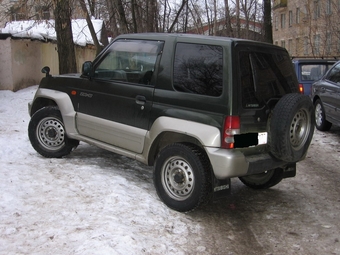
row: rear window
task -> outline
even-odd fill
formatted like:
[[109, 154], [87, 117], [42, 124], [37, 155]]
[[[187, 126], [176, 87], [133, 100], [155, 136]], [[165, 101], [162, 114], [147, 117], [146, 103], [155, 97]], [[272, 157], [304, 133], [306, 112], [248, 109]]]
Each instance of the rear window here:
[[319, 63], [321, 64], [301, 64], [300, 67], [300, 71], [299, 69], [300, 74], [299, 76], [302, 81], [315, 81], [320, 79], [330, 68], [333, 64], [324, 63], [326, 64]]
[[298, 85], [295, 72], [290, 61], [288, 54], [281, 53], [283, 54], [275, 53], [277, 54], [258, 52], [240, 51], [239, 54], [242, 94], [242, 104], [244, 108], [256, 108], [264, 106], [271, 98], [279, 98], [288, 93], [298, 92]]

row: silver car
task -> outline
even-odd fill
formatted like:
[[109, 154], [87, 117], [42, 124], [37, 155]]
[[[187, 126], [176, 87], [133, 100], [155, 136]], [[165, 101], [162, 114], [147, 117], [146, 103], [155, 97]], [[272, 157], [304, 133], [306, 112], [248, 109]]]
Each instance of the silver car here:
[[322, 131], [326, 131], [331, 128], [332, 124], [340, 126], [340, 61], [337, 61], [331, 68], [323, 77], [312, 85], [312, 99], [314, 104], [316, 128]]

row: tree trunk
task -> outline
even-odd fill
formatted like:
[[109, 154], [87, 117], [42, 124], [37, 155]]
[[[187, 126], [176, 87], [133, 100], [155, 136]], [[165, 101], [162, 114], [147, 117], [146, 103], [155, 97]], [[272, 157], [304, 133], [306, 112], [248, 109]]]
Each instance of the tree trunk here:
[[240, 18], [240, 0], [236, 0], [236, 36], [237, 38], [241, 38], [241, 33]]
[[208, 35], [212, 35], [211, 30], [211, 23], [210, 19], [209, 8], [207, 0], [205, 0], [205, 9], [207, 17], [208, 29]]
[[213, 35], [216, 36], [217, 34], [218, 27], [217, 26], [217, 1], [215, 0], [214, 1], [213, 5], [214, 9], [214, 16], [213, 31]]
[[136, 7], [137, 7], [136, 0], [131, 0], [131, 10], [133, 25], [133, 32], [136, 33], [138, 32], [137, 24], [136, 15], [136, 10], [137, 12]]
[[272, 27], [271, 16], [271, 0], [264, 0], [264, 38], [265, 42], [272, 43], [273, 43]]
[[180, 15], [180, 14], [184, 8], [186, 4], [187, 0], [182, 0], [182, 4], [181, 4], [180, 8], [177, 13], [175, 19], [169, 29], [168, 33], [171, 33], [173, 29], [177, 22]]
[[113, 38], [119, 35], [120, 34], [119, 31], [116, 19], [116, 12], [114, 6], [114, 2], [113, 4], [112, 0], [106, 0], [107, 5], [109, 10], [109, 18], [110, 30], [112, 33], [112, 35], [111, 35]]
[[57, 37], [57, 42], [59, 65], [59, 74], [72, 73], [76, 73], [77, 71], [74, 45], [72, 31], [71, 21], [70, 16], [71, 18], [71, 12], [69, 0], [55, 0], [55, 7], [54, 11], [55, 21], [55, 26]]
[[93, 40], [94, 44], [96, 48], [96, 55], [98, 55], [101, 51], [103, 48], [100, 43], [98, 39], [95, 31], [89, 14], [84, 0], [79, 0], [79, 2], [84, 13], [86, 18], [87, 24], [89, 28], [91, 36]]
[[123, 5], [122, 0], [115, 0], [117, 7], [118, 15], [119, 13], [119, 18], [120, 32], [124, 34], [127, 33], [128, 33], [129, 30], [128, 25], [125, 14], [124, 6]]
[[233, 37], [234, 37], [231, 21], [230, 11], [229, 4], [229, 0], [225, 0], [224, 3], [225, 1], [225, 13], [226, 21], [225, 19], [226, 25], [226, 36]]

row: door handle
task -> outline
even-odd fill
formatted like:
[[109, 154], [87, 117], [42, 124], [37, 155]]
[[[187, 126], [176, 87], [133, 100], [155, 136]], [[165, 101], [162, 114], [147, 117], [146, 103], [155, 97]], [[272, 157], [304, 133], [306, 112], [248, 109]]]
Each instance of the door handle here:
[[146, 98], [144, 96], [138, 95], [137, 95], [135, 99], [136, 99], [136, 103], [139, 105], [144, 105], [146, 102]]

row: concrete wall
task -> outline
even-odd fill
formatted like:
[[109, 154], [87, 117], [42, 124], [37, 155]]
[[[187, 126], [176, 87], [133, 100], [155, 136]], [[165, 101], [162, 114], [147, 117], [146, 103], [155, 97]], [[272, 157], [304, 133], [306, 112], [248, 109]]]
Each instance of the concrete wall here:
[[5, 40], [1, 40], [0, 43], [0, 89], [5, 89], [7, 90], [12, 89], [12, 78], [11, 49], [10, 39], [8, 38]]
[[[23, 88], [34, 85], [39, 84], [40, 80], [45, 75], [41, 73], [42, 67], [49, 66], [51, 70], [51, 74], [55, 75], [59, 74], [59, 65], [57, 49], [57, 45], [53, 43], [47, 43], [39, 41], [32, 41], [28, 39], [14, 39], [8, 38], [0, 41], [0, 90], [9, 90], [16, 91]], [[88, 47], [75, 47], [76, 51], [77, 71], [80, 72], [82, 64], [85, 61], [95, 59], [95, 49]]]
[[42, 76], [40, 74], [41, 60], [40, 47], [41, 43], [37, 41], [21, 40], [17, 40], [15, 41], [11, 41], [11, 57], [12, 71], [11, 69], [12, 77], [12, 90], [15, 91], [33, 85], [38, 84]]

